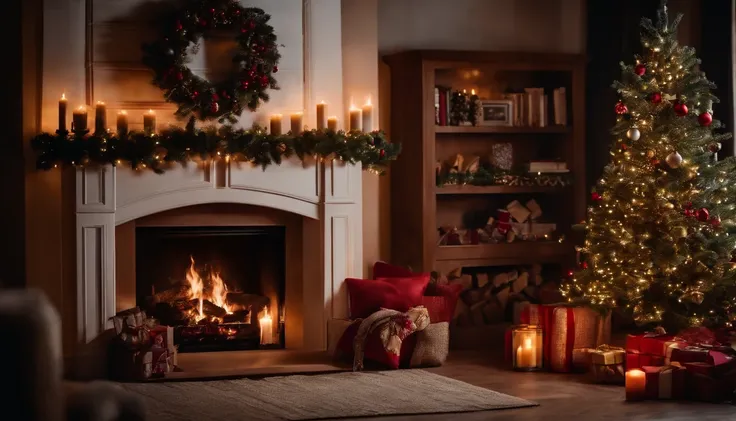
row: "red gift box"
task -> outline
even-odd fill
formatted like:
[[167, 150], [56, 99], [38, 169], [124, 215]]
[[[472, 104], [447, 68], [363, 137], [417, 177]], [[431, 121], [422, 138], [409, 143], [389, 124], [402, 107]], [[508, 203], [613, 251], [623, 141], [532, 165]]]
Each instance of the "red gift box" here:
[[659, 367], [646, 366], [642, 367], [646, 377], [645, 398], [650, 399], [682, 399], [686, 396], [685, 392], [686, 376], [687, 370], [681, 366], [670, 365]]
[[627, 352], [626, 359], [626, 370], [636, 369], [640, 369], [644, 366], [663, 366], [665, 363], [665, 358], [658, 356], [645, 354], [641, 354], [634, 352]]
[[709, 402], [720, 402], [731, 398], [733, 392], [736, 387], [736, 368], [733, 362], [731, 361], [725, 364], [716, 365], [702, 362], [686, 363], [685, 367], [687, 371], [688, 389], [688, 397], [695, 400]]

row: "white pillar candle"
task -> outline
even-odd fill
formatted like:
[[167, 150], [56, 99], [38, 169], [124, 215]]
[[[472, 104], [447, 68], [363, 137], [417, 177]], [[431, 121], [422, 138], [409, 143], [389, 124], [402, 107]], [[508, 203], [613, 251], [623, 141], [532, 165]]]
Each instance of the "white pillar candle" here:
[[358, 131], [362, 131], [362, 121], [361, 110], [353, 106], [351, 106], [349, 113], [349, 130], [352, 131], [356, 130]]
[[291, 131], [293, 135], [297, 135], [302, 132], [303, 124], [303, 115], [302, 111], [297, 113], [293, 113], [290, 117], [290, 121]]
[[331, 131], [337, 131], [338, 129], [338, 119], [336, 116], [332, 116], [327, 119], [327, 129]]
[[148, 134], [153, 134], [156, 130], [156, 116], [154, 110], [150, 110], [144, 114], [143, 118], [144, 124], [144, 131]]
[[317, 130], [324, 130], [327, 126], [327, 117], [326, 119], [327, 111], [327, 105], [323, 100], [321, 103], [317, 104], [317, 108], [316, 113], [317, 117], [316, 126]]
[[67, 104], [68, 106], [67, 99], [63, 93], [59, 101], [58, 126], [59, 131], [66, 131], [66, 126]]
[[272, 319], [267, 306], [264, 311], [264, 316], [259, 319], [260, 328], [261, 334], [260, 342], [262, 345], [271, 344], [273, 343], [273, 330]]
[[282, 134], [282, 115], [280, 114], [275, 114], [271, 116], [270, 121], [270, 131], [272, 135], [277, 136]]
[[633, 369], [626, 372], [625, 377], [625, 384], [626, 400], [630, 401], [643, 399], [645, 395], [646, 385], [646, 375], [644, 371], [637, 369]]
[[373, 126], [372, 115], [373, 109], [370, 96], [362, 108], [362, 130], [365, 132], [370, 132], [373, 130]]

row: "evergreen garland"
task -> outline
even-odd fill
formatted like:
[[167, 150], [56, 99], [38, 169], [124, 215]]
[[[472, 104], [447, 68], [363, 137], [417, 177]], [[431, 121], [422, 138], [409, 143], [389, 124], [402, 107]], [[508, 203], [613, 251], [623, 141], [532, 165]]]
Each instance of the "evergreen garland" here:
[[352, 164], [360, 162], [365, 170], [382, 173], [389, 161], [396, 160], [401, 150], [401, 144], [389, 143], [383, 132], [306, 131], [298, 134], [272, 135], [259, 127], [247, 130], [225, 126], [218, 128], [195, 129], [193, 118], [186, 128], [172, 127], [158, 134], [148, 134], [141, 132], [132, 132], [122, 135], [107, 133], [89, 135], [85, 134], [61, 132], [40, 134], [32, 139], [32, 148], [38, 155], [36, 165], [38, 169], [46, 170], [62, 165], [81, 167], [95, 165], [115, 165], [128, 164], [134, 169], [149, 169], [157, 173], [163, 173], [166, 167], [175, 162], [184, 164], [195, 159], [225, 158], [238, 162], [248, 162], [265, 168], [273, 164], [279, 165], [283, 159], [296, 155], [302, 160], [308, 157], [317, 157], [325, 159], [336, 159]]
[[[279, 89], [273, 76], [278, 70], [277, 64], [280, 57], [273, 27], [268, 24], [270, 16], [260, 9], [243, 7], [235, 0], [185, 0], [183, 8], [163, 18], [159, 24], [161, 39], [143, 46], [143, 63], [154, 71], [153, 84], [162, 89], [166, 100], [179, 105], [176, 114], [181, 117], [196, 116], [202, 120], [217, 119], [221, 122], [235, 122], [245, 108], [253, 111], [269, 99], [266, 89]], [[189, 51], [196, 52], [201, 38], [210, 30], [236, 30], [237, 50], [232, 60], [237, 70], [233, 77], [214, 84], [192, 73], [187, 64]]]

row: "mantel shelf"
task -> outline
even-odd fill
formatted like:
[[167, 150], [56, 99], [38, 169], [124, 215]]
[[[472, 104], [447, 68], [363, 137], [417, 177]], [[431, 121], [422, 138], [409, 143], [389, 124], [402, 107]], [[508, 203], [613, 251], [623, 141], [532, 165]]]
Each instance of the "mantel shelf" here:
[[440, 134], [526, 134], [557, 134], [568, 133], [571, 129], [567, 126], [528, 127], [502, 126], [435, 126], [435, 133]]
[[513, 194], [536, 193], [555, 193], [564, 191], [566, 187], [532, 186], [510, 186], [506, 185], [490, 186], [458, 185], [449, 185], [445, 186], [435, 188], [436, 195], [471, 195], [494, 194]]

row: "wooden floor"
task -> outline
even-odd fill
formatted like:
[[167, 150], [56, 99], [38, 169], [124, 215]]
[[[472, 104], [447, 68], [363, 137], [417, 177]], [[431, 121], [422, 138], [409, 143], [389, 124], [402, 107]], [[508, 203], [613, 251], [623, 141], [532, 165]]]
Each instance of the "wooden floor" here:
[[[426, 370], [485, 388], [538, 402], [540, 407], [470, 413], [360, 418], [364, 420], [403, 421], [442, 420], [477, 421], [483, 420], [544, 421], [608, 421], [621, 420], [630, 421], [653, 420], [683, 421], [687, 420], [720, 421], [736, 420], [736, 406], [725, 404], [718, 405], [689, 402], [682, 403], [661, 401], [630, 403], [624, 401], [624, 391], [622, 387], [590, 384], [584, 375], [571, 375], [547, 373], [518, 373], [506, 369], [502, 356], [497, 354], [486, 354], [475, 351], [452, 351], [446, 365]], [[322, 353], [301, 353], [290, 351], [249, 351], [232, 353], [182, 354], [179, 362], [185, 371], [173, 375], [170, 380], [190, 380], [197, 377], [227, 377], [236, 376], [261, 377], [265, 375], [316, 374], [347, 369], [347, 366], [334, 363]]]

